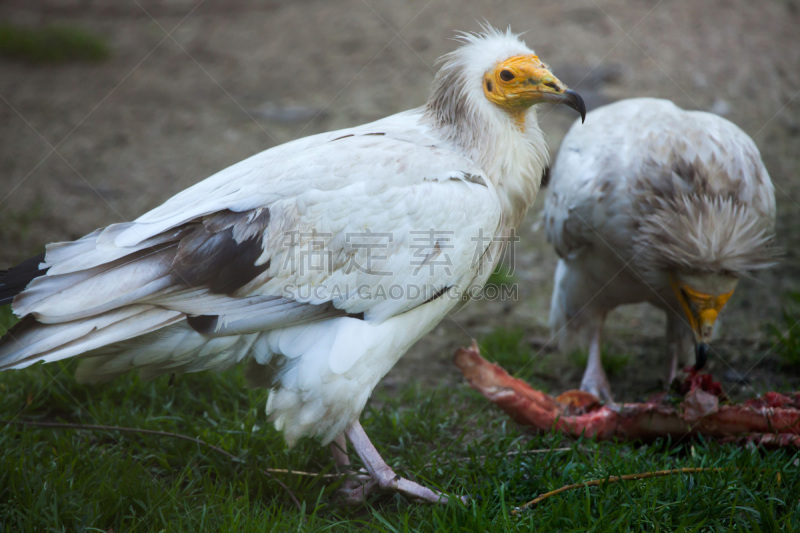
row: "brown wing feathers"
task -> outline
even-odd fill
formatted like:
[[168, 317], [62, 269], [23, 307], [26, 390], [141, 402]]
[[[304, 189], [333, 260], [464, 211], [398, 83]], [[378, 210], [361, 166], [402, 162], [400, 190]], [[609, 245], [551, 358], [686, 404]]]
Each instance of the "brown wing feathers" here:
[[9, 269], [0, 272], [0, 305], [10, 304], [18, 293], [22, 292], [31, 281], [47, 272], [47, 268], [42, 269], [38, 267], [44, 260], [44, 253], [32, 257]]
[[226, 211], [211, 216], [196, 224], [193, 230], [181, 239], [171, 268], [173, 277], [176, 283], [197, 287], [206, 286], [214, 293], [230, 294], [245, 285], [266, 270], [270, 264], [269, 260], [257, 266], [256, 261], [263, 253], [263, 235], [270, 219], [270, 213], [267, 208], [241, 213]]

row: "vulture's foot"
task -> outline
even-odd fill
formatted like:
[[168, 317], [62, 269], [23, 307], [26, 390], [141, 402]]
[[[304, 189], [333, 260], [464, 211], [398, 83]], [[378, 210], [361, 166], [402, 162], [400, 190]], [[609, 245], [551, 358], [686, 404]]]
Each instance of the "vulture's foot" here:
[[587, 364], [581, 383], [580, 390], [591, 393], [599, 399], [607, 403], [613, 403], [609, 381], [602, 365], [601, 334], [601, 330], [602, 322], [598, 322], [590, 340]]
[[[359, 473], [347, 480], [341, 490], [348, 503], [354, 503], [363, 502], [368, 494], [375, 490], [398, 492], [408, 497], [419, 499], [429, 502], [446, 504], [449, 500], [447, 496], [437, 491], [432, 490], [415, 482], [404, 478], [395, 473], [383, 459], [369, 439], [359, 422], [356, 421], [344, 431], [366, 468], [366, 474]], [[467, 497], [461, 497], [462, 501], [466, 503]]]
[[354, 471], [347, 474], [347, 478], [342, 485], [336, 492], [343, 500], [345, 504], [352, 505], [358, 505], [362, 504], [366, 501], [366, 497], [374, 491], [376, 483], [366, 470]]
[[591, 393], [599, 399], [606, 403], [614, 403], [609, 382], [605, 374], [602, 370], [598, 373], [590, 373], [587, 368], [587, 371], [584, 375], [580, 386], [580, 390]]

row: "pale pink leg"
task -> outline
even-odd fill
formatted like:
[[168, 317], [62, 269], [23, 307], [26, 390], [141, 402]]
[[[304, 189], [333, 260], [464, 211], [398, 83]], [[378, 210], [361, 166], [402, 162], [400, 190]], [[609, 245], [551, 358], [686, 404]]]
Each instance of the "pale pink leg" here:
[[344, 434], [339, 434], [330, 445], [330, 450], [333, 458], [338, 467], [346, 469], [349, 469], [350, 465], [349, 457], [347, 454], [347, 442]]
[[668, 388], [677, 376], [678, 362], [678, 356], [677, 351], [671, 351], [668, 353], [667, 360], [666, 384]]
[[667, 317], [667, 363], [666, 388], [668, 389], [676, 377], [681, 359], [685, 361], [690, 361], [694, 351], [694, 339], [692, 331], [689, 326], [685, 324], [685, 319], [676, 313], [672, 312], [668, 312]]
[[613, 398], [610, 391], [610, 386], [601, 362], [601, 333], [603, 321], [599, 320], [592, 334], [589, 347], [587, 366], [581, 382], [581, 390], [588, 392], [609, 403], [613, 403]]
[[351, 464], [347, 451], [347, 442], [344, 432], [336, 437], [330, 445], [331, 454], [339, 471], [347, 474], [347, 478], [337, 492], [343, 497], [345, 502], [351, 504], [358, 504], [363, 503], [366, 495], [374, 486], [375, 482], [371, 476], [363, 469], [358, 472], [352, 471]]
[[[448, 498], [440, 493], [397, 475], [385, 462], [369, 439], [359, 422], [357, 420], [345, 430], [345, 434], [352, 444], [354, 449], [364, 464], [373, 482], [362, 486], [360, 494], [353, 490], [350, 495], [349, 500], [363, 499], [367, 492], [376, 485], [383, 490], [397, 491], [407, 496], [435, 503], [447, 503]], [[466, 502], [466, 497], [461, 499]]]

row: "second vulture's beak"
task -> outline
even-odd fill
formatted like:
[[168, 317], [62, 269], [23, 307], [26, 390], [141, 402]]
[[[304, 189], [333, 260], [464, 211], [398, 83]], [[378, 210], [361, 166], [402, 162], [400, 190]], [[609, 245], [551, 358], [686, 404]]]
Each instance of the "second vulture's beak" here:
[[700, 342], [695, 344], [695, 370], [701, 370], [705, 365], [708, 359], [708, 356], [710, 352], [710, 345], [704, 342]]

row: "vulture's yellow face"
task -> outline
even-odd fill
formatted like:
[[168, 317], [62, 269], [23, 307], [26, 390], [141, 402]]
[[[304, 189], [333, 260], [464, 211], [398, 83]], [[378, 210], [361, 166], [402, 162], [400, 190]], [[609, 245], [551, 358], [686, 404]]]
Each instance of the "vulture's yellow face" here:
[[486, 99], [507, 110], [520, 124], [524, 124], [524, 112], [534, 104], [548, 102], [548, 103], [565, 104], [579, 112], [583, 120], [586, 112], [585, 104], [579, 95], [570, 89], [551, 73], [548, 67], [542, 63], [536, 55], [522, 55], [509, 58], [499, 63], [492, 69], [485, 73], [483, 88]]
[[737, 278], [730, 276], [714, 274], [695, 274], [673, 273], [670, 277], [672, 288], [680, 304], [686, 318], [694, 333], [696, 348], [697, 367], [702, 368], [707, 357], [715, 323], [719, 314], [732, 295], [738, 282]]

